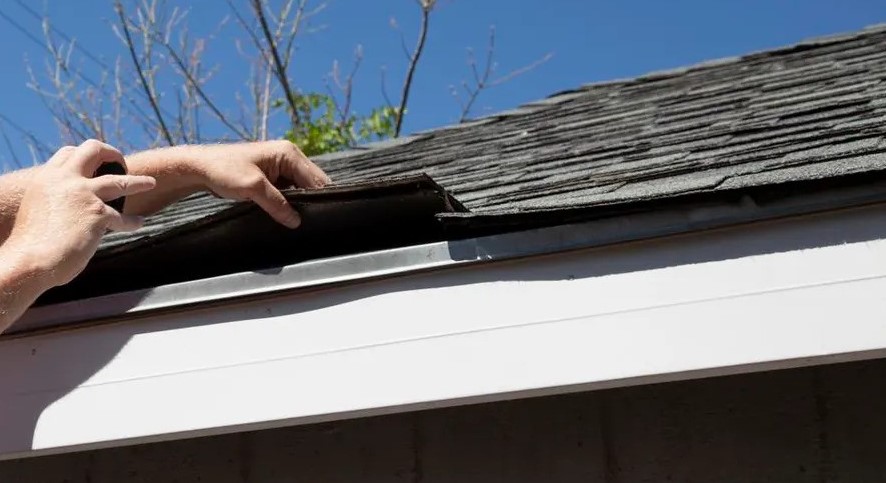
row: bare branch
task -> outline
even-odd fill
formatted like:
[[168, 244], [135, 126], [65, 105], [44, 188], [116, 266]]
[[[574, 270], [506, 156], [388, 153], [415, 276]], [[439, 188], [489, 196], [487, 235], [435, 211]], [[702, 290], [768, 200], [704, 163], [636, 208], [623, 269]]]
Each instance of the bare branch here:
[[261, 95], [260, 110], [260, 139], [265, 141], [268, 137], [268, 126], [270, 114], [271, 84], [272, 72], [270, 63], [265, 63], [264, 88]]
[[[32, 152], [39, 156], [39, 158], [48, 158], [53, 151], [49, 146], [42, 142], [32, 133], [4, 114], [0, 113], [0, 119], [22, 135], [23, 137], [27, 139], [32, 146]], [[34, 159], [38, 159], [36, 156]]]
[[360, 44], [355, 49], [353, 66], [345, 79], [342, 80], [338, 62], [334, 61], [332, 71], [330, 74], [334, 84], [344, 99], [340, 102], [337, 95], [329, 87], [327, 82], [327, 88], [338, 112], [342, 126], [350, 116], [353, 95], [354, 79], [356, 74], [359, 69], [363, 59], [363, 50]]
[[294, 95], [278, 50], [276, 42], [271, 32], [264, 12], [262, 0], [251, 0], [254, 13], [260, 25], [272, 57], [274, 65], [274, 69], [277, 79], [284, 91], [286, 99], [292, 113], [290, 113], [292, 125], [297, 127], [300, 123], [299, 114], [296, 107]]
[[395, 138], [400, 136], [404, 114], [408, 103], [408, 99], [412, 85], [413, 77], [419, 60], [423, 52], [427, 36], [430, 14], [435, 4], [435, 0], [416, 0], [420, 5], [422, 15], [418, 41], [410, 59], [409, 65], [403, 86], [399, 107], [397, 113], [394, 135]]
[[237, 126], [231, 123], [206, 94], [201, 87], [199, 81], [193, 77], [188, 67], [173, 47], [162, 38], [156, 38], [165, 48], [170, 56], [178, 67], [181, 74], [186, 78], [187, 82], [194, 90], [197, 95], [209, 109], [213, 112], [220, 122], [221, 122], [233, 132], [238, 135], [241, 139], [246, 140], [250, 139], [249, 134], [245, 132]]
[[553, 52], [546, 54], [542, 57], [531, 63], [523, 67], [514, 70], [507, 74], [493, 80], [488, 83], [490, 87], [499, 85], [507, 82], [538, 67], [547, 62], [553, 57]]
[[274, 61], [268, 59], [262, 43], [255, 32], [238, 11], [232, 1], [233, 0], [227, 0], [228, 4], [236, 19], [243, 29], [249, 36], [257, 50], [267, 62], [269, 65]]
[[386, 82], [386, 77], [385, 75], [386, 71], [386, 67], [382, 66], [380, 73], [380, 81], [381, 93], [387, 108], [393, 108], [393, 104], [391, 100], [387, 91]]
[[156, 118], [162, 133], [168, 145], [174, 145], [173, 139], [167, 127], [160, 111], [156, 97], [149, 85], [135, 50], [135, 46], [130, 35], [128, 23], [120, 0], [115, 0], [114, 6], [120, 21], [121, 26], [126, 40], [126, 44], [132, 60]]
[[400, 46], [402, 51], [404, 55], [407, 60], [411, 59], [412, 54], [407, 46], [404, 32], [400, 28], [395, 17], [390, 17], [389, 24], [393, 30], [399, 33], [400, 39]]
[[495, 40], [495, 28], [490, 26], [490, 33], [487, 48], [487, 55], [481, 74], [472, 50], [468, 49], [468, 62], [474, 81], [473, 87], [464, 81], [462, 85], [465, 92], [465, 98], [463, 102], [457, 89], [451, 86], [450, 90], [454, 98], [459, 102], [461, 110], [458, 122], [464, 122], [468, 117], [475, 103], [481, 92], [487, 89], [507, 82], [540, 66], [552, 58], [553, 54], [549, 53], [530, 64], [512, 71], [500, 77], [491, 79], [498, 65], [494, 62]]
[[[283, 50], [284, 54], [282, 66], [284, 71], [288, 70], [292, 54], [294, 41], [303, 16], [307, 0], [299, 0], [299, 4], [296, 10], [295, 18], [293, 22], [289, 33], [287, 37], [287, 44]], [[279, 42], [283, 34], [283, 30], [294, 0], [288, 0], [284, 6], [279, 17], [277, 30], [275, 34], [275, 40]]]

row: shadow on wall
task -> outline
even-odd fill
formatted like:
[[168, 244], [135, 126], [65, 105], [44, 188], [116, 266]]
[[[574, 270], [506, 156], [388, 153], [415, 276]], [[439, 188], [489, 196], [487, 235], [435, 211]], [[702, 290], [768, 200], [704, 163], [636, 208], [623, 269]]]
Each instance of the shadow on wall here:
[[[775, 222], [595, 249], [588, 259], [587, 252], [552, 257], [543, 265], [517, 260], [486, 265], [483, 271], [468, 267], [417, 274], [357, 284], [304, 291], [292, 296], [275, 307], [274, 316], [306, 313], [398, 292], [477, 284], [507, 280], [526, 281], [590, 278], [743, 257], [886, 238], [886, 213], [873, 209], [826, 214], [788, 222]], [[264, 304], [259, 301], [229, 306], [225, 310], [191, 309], [186, 318], [163, 315], [27, 337], [0, 340], [0, 455], [10, 455], [46, 446], [65, 446], [65, 441], [42, 439], [41, 426], [82, 426], [88, 421], [53, 421], [53, 405], [67, 404], [66, 397], [76, 389], [119, 381], [121, 376], [105, 370], [125, 346], [135, 338], [165, 331], [247, 321], [257, 324], [272, 316]], [[164, 359], [178, 354], [143, 351], [128, 355], [128, 362], [135, 357], [158, 361], [155, 368], [162, 375]], [[468, 251], [485, 249], [466, 241], [453, 243], [453, 256], [474, 257]], [[180, 347], [174, 351], [235, 350], [216, 346], [220, 341], [207, 340], [199, 347]], [[154, 395], [159, 399], [155, 410], [161, 412], [176, 404], [170, 395]], [[95, 392], [75, 391], [80, 404], [88, 406]], [[490, 305], [500, 304], [501, 300], [489, 300]], [[108, 407], [108, 401], [103, 400], [100, 407]], [[785, 229], [776, 229], [780, 223], [784, 223]], [[575, 263], [581, 255], [584, 263]]]

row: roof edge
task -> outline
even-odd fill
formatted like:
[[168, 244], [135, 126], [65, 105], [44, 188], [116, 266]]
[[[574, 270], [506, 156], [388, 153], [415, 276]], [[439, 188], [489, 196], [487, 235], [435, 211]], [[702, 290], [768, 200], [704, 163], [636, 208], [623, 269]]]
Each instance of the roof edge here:
[[886, 179], [876, 179], [864, 184], [834, 187], [829, 190], [798, 193], [772, 200], [747, 195], [734, 197], [727, 201], [699, 204], [694, 201], [661, 209], [615, 214], [581, 222], [487, 235], [303, 262], [277, 269], [240, 273], [63, 303], [32, 308], [0, 338], [16, 337], [33, 333], [102, 323], [208, 303], [216, 303], [291, 291], [362, 282], [375, 279], [472, 264], [538, 256], [701, 231], [780, 218], [805, 215], [886, 202]]

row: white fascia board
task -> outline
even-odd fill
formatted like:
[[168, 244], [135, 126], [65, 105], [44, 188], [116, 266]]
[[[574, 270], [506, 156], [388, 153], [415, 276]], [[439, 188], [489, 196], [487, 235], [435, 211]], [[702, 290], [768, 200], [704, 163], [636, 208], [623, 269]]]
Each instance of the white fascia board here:
[[0, 341], [0, 459], [257, 429], [460, 404], [881, 357], [886, 344], [886, 206], [863, 208], [502, 262], [480, 264], [349, 285], [144, 316], [120, 322]]

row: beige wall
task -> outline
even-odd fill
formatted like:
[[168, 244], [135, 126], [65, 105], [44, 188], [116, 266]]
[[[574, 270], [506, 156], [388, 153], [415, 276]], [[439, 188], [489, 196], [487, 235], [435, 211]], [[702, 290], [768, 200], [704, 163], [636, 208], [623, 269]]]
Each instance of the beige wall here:
[[886, 361], [869, 362], [622, 389], [466, 407], [89, 452], [0, 463], [0, 482], [52, 483], [205, 482], [420, 482], [424, 483], [563, 482], [882, 482], [886, 475]]

